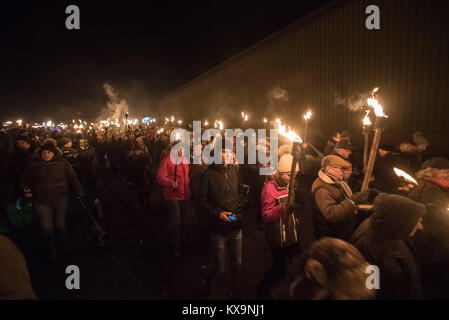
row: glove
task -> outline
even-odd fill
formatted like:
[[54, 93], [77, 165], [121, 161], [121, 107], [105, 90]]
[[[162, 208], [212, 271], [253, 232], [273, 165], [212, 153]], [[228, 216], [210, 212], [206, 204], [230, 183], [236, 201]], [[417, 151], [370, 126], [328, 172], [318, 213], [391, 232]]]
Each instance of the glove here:
[[383, 192], [377, 189], [369, 189], [368, 200], [369, 203], [372, 203], [379, 194]]
[[368, 203], [369, 194], [369, 190], [362, 192], [357, 192], [354, 194], [352, 199], [356, 205], [358, 205], [364, 203]]

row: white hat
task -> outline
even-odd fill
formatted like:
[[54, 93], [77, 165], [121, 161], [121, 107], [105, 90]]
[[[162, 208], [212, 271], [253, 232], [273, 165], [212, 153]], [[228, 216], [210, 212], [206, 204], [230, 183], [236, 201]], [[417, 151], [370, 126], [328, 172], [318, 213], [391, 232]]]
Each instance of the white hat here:
[[[290, 154], [284, 154], [280, 159], [278, 163], [278, 168], [277, 172], [282, 173], [284, 173], [291, 172], [293, 160], [293, 156]], [[297, 163], [296, 168], [296, 172], [300, 171], [299, 170], [299, 166]]]

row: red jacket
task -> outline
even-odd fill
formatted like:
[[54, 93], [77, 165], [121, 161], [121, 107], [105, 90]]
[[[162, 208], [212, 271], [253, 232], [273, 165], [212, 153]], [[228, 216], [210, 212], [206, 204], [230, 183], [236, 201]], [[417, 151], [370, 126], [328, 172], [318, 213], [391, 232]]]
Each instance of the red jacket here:
[[275, 199], [281, 196], [284, 196], [288, 194], [288, 188], [278, 188], [273, 180], [268, 180], [264, 185], [261, 196], [262, 216], [264, 222], [267, 223], [273, 222], [280, 219], [286, 212], [285, 207], [280, 204], [276, 205], [275, 203]]
[[163, 195], [165, 200], [184, 200], [190, 197], [189, 167], [188, 164], [179, 163], [177, 169], [177, 174], [178, 188], [173, 188], [171, 184], [174, 179], [175, 164], [172, 163], [170, 159], [170, 154], [162, 160], [157, 175], [157, 182], [162, 186], [163, 190]]

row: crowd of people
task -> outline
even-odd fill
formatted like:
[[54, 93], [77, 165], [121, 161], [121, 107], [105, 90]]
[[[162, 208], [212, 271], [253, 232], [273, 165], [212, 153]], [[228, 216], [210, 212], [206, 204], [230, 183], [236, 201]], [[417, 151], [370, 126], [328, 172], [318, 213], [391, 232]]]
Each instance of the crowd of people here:
[[[360, 150], [354, 145], [349, 131], [334, 132], [323, 148], [323, 156], [316, 155], [309, 145], [304, 144], [299, 163], [293, 168], [292, 144], [287, 140], [279, 142], [277, 171], [271, 176], [259, 176], [260, 164], [237, 164], [234, 149], [221, 148], [222, 164], [202, 164], [173, 163], [169, 156], [174, 144], [167, 133], [162, 133], [150, 124], [118, 135], [102, 130], [86, 135], [46, 129], [16, 128], [0, 132], [1, 166], [1, 200], [0, 223], [8, 225], [7, 205], [21, 199], [31, 203], [42, 232], [42, 245], [50, 264], [72, 251], [66, 218], [69, 198], [73, 197], [87, 205], [100, 221], [103, 215], [99, 191], [106, 175], [113, 177], [116, 183], [130, 186], [139, 201], [132, 209], [137, 215], [155, 209], [150, 200], [160, 193], [169, 218], [172, 256], [175, 261], [183, 257], [183, 244], [193, 246], [192, 235], [195, 226], [208, 232], [211, 245], [210, 263], [199, 266], [204, 286], [209, 290], [227, 290], [229, 299], [242, 299], [242, 248], [245, 235], [243, 221], [250, 212], [255, 212], [259, 229], [263, 231], [272, 256], [272, 265], [257, 287], [257, 299], [414, 299], [449, 298], [449, 160], [443, 157], [429, 157], [426, 153], [429, 142], [421, 132], [414, 133], [410, 142], [400, 144], [380, 143], [369, 190], [360, 191], [365, 171]], [[24, 258], [17, 246], [4, 236], [0, 237], [0, 299], [35, 299]], [[380, 284], [374, 288], [367, 287], [367, 268], [370, 264], [378, 267]], [[418, 185], [406, 183], [393, 173], [394, 166], [416, 176]], [[193, 157], [180, 149], [178, 157]]]

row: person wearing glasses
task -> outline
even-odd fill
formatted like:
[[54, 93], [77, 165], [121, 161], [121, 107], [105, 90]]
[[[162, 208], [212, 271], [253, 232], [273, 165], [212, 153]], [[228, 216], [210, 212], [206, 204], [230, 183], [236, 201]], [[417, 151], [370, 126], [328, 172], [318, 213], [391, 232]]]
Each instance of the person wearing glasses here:
[[350, 176], [352, 168], [351, 163], [335, 155], [328, 155], [322, 159], [321, 166], [318, 176], [312, 184], [312, 191], [314, 203], [313, 218], [315, 235], [317, 238], [328, 237], [335, 237], [348, 241], [355, 230], [357, 221], [355, 215], [357, 212], [357, 205], [363, 203], [368, 203], [370, 191], [353, 193], [347, 181]]

